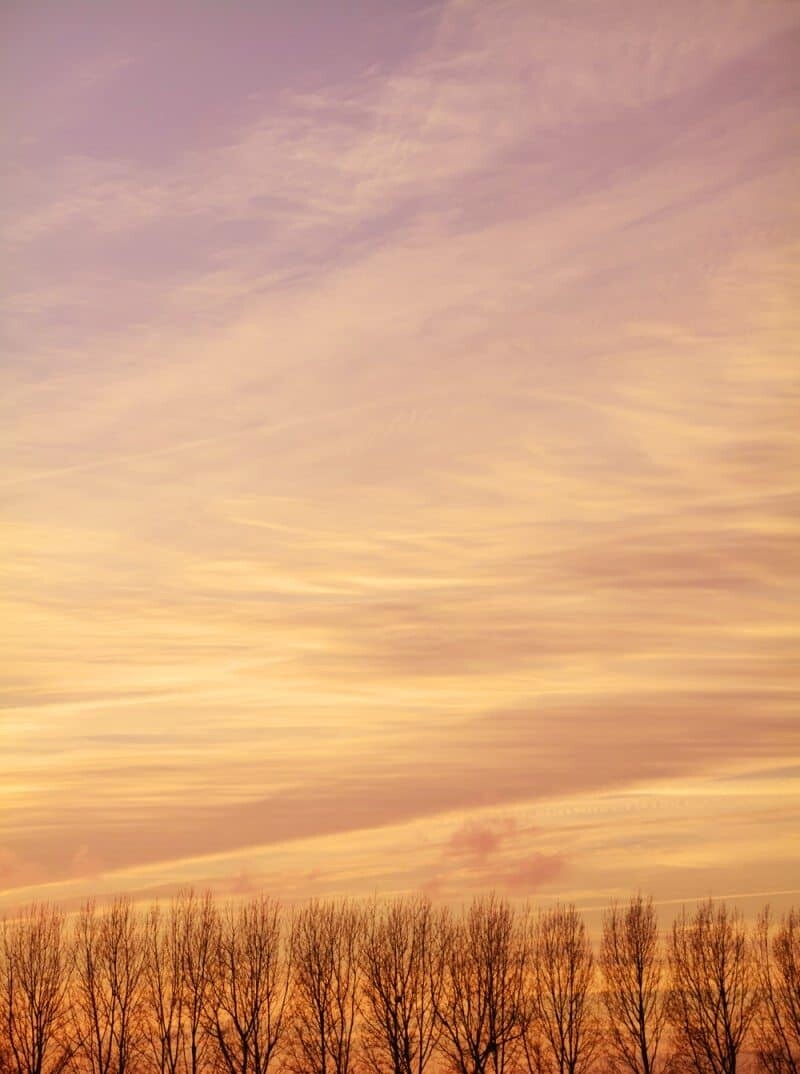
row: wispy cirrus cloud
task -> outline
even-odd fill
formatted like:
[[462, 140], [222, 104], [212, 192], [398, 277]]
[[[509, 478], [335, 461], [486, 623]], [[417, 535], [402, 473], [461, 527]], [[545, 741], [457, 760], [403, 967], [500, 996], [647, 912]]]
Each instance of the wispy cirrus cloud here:
[[[345, 12], [335, 59], [321, 29], [237, 11], [224, 24], [198, 12], [194, 44], [180, 54], [174, 16], [124, 15], [125, 33], [106, 22], [72, 24], [73, 56], [55, 69], [59, 101], [40, 90], [26, 97], [3, 220], [15, 271], [4, 293], [4, 437], [2, 638], [8, 666], [0, 740], [8, 765], [0, 790], [5, 902], [48, 882], [70, 897], [86, 886], [158, 891], [188, 879], [238, 887], [272, 882], [292, 893], [434, 886], [445, 896], [493, 883], [512, 894], [607, 892], [634, 879], [630, 846], [657, 895], [700, 889], [712, 861], [731, 892], [756, 861], [778, 891], [792, 822], [758, 776], [759, 800], [731, 789], [713, 834], [675, 805], [681, 785], [796, 755], [797, 515], [796, 210], [796, 16], [785, 4], [618, 6], [582, 12], [519, 4], [382, 8], [358, 23]], [[645, 828], [612, 812], [600, 835], [590, 809], [657, 783], [673, 788]], [[214, 37], [238, 47], [213, 69], [216, 109], [189, 107], [192, 86], [202, 98]], [[162, 123], [133, 113], [170, 71], [177, 50]], [[582, 821], [540, 831], [535, 815], [568, 800]], [[25, 47], [42, 62], [52, 45], [42, 22]], [[305, 41], [307, 59], [286, 66], [278, 41]], [[254, 55], [256, 30], [276, 66]]]

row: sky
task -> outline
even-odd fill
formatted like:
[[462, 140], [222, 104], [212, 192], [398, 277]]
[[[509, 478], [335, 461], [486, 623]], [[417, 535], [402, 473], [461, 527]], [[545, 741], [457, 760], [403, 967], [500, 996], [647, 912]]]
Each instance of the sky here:
[[590, 913], [641, 888], [666, 908], [704, 896], [733, 897], [745, 911], [800, 902], [800, 200], [800, 7], [794, 2], [350, 0], [340, 3], [6, 3], [0, 13], [2, 308], [0, 315], [0, 913], [37, 897], [75, 905], [89, 894], [166, 895], [187, 884], [231, 896], [264, 890], [282, 899], [419, 892], [453, 903], [490, 888], [513, 899], [572, 900]]

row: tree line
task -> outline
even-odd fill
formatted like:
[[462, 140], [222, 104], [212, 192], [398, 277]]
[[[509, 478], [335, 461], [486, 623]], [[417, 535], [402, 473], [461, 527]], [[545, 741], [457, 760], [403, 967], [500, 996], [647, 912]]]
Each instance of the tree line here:
[[0, 939], [0, 1073], [7, 1074], [423, 1074], [445, 1070], [465, 1074], [735, 1074], [744, 1057], [766, 1074], [800, 1074], [800, 912], [793, 908], [776, 922], [766, 907], [752, 928], [727, 904], [709, 901], [679, 915], [668, 932], [661, 933], [653, 901], [640, 895], [607, 911], [596, 949], [575, 906], [562, 904], [534, 913], [493, 895], [478, 898], [457, 914], [417, 896], [382, 902], [312, 902], [289, 914], [267, 896], [219, 905], [212, 896], [186, 891], [167, 904], [140, 909], [124, 896], [101, 908], [91, 901], [70, 917], [53, 904], [37, 903], [2, 924]]

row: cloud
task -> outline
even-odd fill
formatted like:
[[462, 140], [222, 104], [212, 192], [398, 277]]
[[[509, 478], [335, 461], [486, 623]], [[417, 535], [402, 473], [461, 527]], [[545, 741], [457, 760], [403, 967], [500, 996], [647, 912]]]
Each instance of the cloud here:
[[549, 884], [562, 875], [566, 867], [566, 862], [562, 855], [535, 853], [516, 864], [502, 869], [496, 875], [495, 886], [500, 890], [504, 890], [516, 895], [528, 895]]
[[478, 813], [465, 819], [452, 830], [442, 845], [440, 856], [430, 863], [421, 887], [432, 897], [450, 899], [464, 896], [467, 892], [497, 891], [513, 897], [522, 897], [546, 888], [565, 873], [568, 861], [563, 853], [534, 848], [545, 833], [540, 828], [529, 823], [521, 824], [517, 815], [489, 815]]
[[[489, 713], [427, 732], [375, 734], [374, 747], [331, 770], [327, 757], [336, 754], [336, 737], [321, 741], [318, 759], [310, 754], [309, 730], [297, 729], [282, 748], [277, 733], [263, 739], [267, 752], [246, 734], [228, 750], [213, 736], [204, 749], [196, 738], [167, 761], [145, 745], [138, 760], [127, 745], [116, 758], [97, 742], [99, 765], [73, 757], [68, 778], [57, 778], [62, 802], [58, 827], [31, 832], [30, 819], [48, 815], [46, 801], [34, 808], [22, 797], [7, 813], [6, 845], [52, 880], [73, 874], [75, 857], [88, 842], [106, 871], [169, 862], [251, 847], [270, 848], [300, 840], [383, 828], [451, 812], [521, 803], [543, 803], [560, 796], [622, 788], [656, 779], [676, 780], [736, 760], [785, 756], [795, 742], [794, 715], [782, 692], [777, 694], [770, 713], [765, 693], [748, 697], [739, 691], [715, 696], [706, 692], [665, 698], [620, 696]], [[514, 822], [502, 816], [489, 820], [467, 820], [447, 838], [442, 854], [457, 867], [473, 870], [487, 866], [520, 835]], [[23, 782], [37, 771], [36, 759], [28, 758], [25, 766], [15, 761], [16, 777]], [[758, 745], [752, 740], [754, 706], [760, 706]], [[138, 803], [135, 809], [115, 806], [123, 793]], [[270, 743], [287, 752], [281, 765]], [[339, 732], [346, 742], [352, 731]]]
[[[344, 857], [324, 863], [325, 890], [382, 882], [405, 890], [444, 870], [443, 883], [489, 883], [489, 866], [508, 890], [560, 882], [604, 882], [602, 855], [522, 843], [529, 824], [507, 821], [513, 810], [716, 773], [748, 758], [767, 764], [796, 754], [797, 429], [795, 190], [795, 16], [787, 5], [671, 5], [669, 12], [619, 3], [601, 12], [457, 3], [357, 28], [356, 51], [282, 76], [241, 37], [246, 73], [217, 69], [198, 91], [218, 96], [219, 112], [166, 101], [163, 140], [117, 118], [154, 89], [143, 76], [173, 58], [146, 15], [133, 20], [125, 49], [81, 43], [79, 71], [53, 68], [63, 103], [17, 94], [39, 147], [19, 156], [6, 209], [15, 267], [8, 303], [3, 471], [3, 640], [7, 655], [0, 830], [12, 888], [37, 878], [66, 884], [96, 856], [99, 887], [142, 869], [151, 888], [231, 854], [252, 877], [271, 877], [261, 858], [281, 857], [275, 880], [301, 890], [300, 843], [328, 839]], [[358, 850], [366, 835], [445, 823], [453, 829], [408, 842], [407, 862], [386, 865], [375, 834], [373, 866]], [[192, 38], [200, 56], [245, 23], [207, 16]], [[286, 30], [316, 55], [335, 51], [304, 25]], [[102, 77], [106, 104], [68, 87]], [[720, 824], [720, 856], [733, 852], [735, 834]], [[607, 856], [630, 835], [609, 831]], [[190, 90], [192, 63], [174, 69]], [[255, 69], [270, 81], [242, 90]], [[226, 859], [227, 884], [241, 866]]]
[[452, 834], [445, 848], [445, 854], [466, 859], [477, 864], [484, 864], [494, 855], [507, 837], [515, 831], [516, 825], [513, 818], [501, 818], [493, 822], [483, 822], [476, 820], [468, 820]]

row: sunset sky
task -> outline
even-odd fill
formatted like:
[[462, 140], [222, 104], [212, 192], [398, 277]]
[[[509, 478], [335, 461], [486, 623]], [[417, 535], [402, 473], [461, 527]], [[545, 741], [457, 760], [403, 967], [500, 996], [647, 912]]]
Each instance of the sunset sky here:
[[65, 902], [126, 890], [143, 899], [190, 884], [228, 894], [265, 890], [281, 898], [422, 891], [449, 902], [483, 891], [592, 908], [641, 888], [668, 907], [703, 896], [735, 896], [744, 910], [798, 901], [800, 878], [800, 5], [793, 2], [599, 0], [90, 3], [7, 1], [0, 12], [2, 121], [0, 383], [0, 912], [37, 897]]

